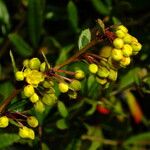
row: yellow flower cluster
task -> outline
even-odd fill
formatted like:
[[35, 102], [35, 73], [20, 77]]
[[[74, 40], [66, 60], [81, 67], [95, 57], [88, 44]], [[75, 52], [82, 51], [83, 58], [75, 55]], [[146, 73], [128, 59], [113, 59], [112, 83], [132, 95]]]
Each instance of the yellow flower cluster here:
[[[33, 58], [29, 60], [25, 60], [23, 63], [23, 67], [24, 65], [23, 71], [17, 71], [16, 74], [16, 80], [18, 81], [22, 81], [24, 80], [28, 85], [25, 86], [23, 92], [25, 96], [29, 98], [29, 99], [34, 105], [35, 110], [39, 112], [43, 112], [45, 109], [45, 105], [50, 105], [50, 106], [54, 105], [57, 99], [57, 98], [55, 95], [55, 91], [53, 87], [53, 82], [46, 79], [46, 76], [44, 72], [45, 72], [47, 68], [46, 69], [46, 64], [44, 61], [42, 64], [38, 58]], [[39, 95], [38, 93], [41, 93], [41, 91], [38, 92], [38, 89], [41, 88], [43, 89], [43, 93]]]
[[110, 81], [114, 81], [117, 79], [118, 71], [119, 68], [128, 66], [130, 64], [131, 60], [131, 56], [138, 54], [139, 51], [141, 50], [142, 46], [135, 37], [134, 37], [128, 33], [128, 29], [124, 26], [123, 25], [119, 25], [115, 30], [115, 34], [116, 38], [113, 41], [112, 45], [105, 46], [100, 50], [100, 54], [99, 54], [101, 58], [105, 58], [103, 59], [101, 59], [99, 64], [98, 65], [93, 63], [89, 65], [89, 71], [94, 74], [96, 74], [96, 81], [102, 85], [108, 86], [110, 82]]

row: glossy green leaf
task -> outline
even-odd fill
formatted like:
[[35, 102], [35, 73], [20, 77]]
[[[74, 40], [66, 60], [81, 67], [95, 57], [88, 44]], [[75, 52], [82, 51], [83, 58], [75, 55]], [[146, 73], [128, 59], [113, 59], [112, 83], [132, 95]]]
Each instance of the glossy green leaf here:
[[110, 7], [109, 9], [108, 5], [105, 4], [104, 1], [100, 0], [91, 0], [91, 1], [93, 5], [97, 11], [98, 12], [103, 15], [109, 15], [110, 13]]
[[79, 50], [86, 46], [91, 40], [91, 34], [90, 29], [86, 29], [82, 31], [79, 37], [78, 44]]
[[58, 101], [57, 108], [58, 106], [58, 110], [61, 116], [65, 118], [66, 117], [68, 116], [68, 111], [65, 105], [62, 101]]
[[78, 14], [76, 6], [73, 1], [69, 1], [68, 6], [67, 4], [67, 8], [69, 20], [73, 28], [77, 33], [78, 29]]
[[6, 134], [0, 134], [0, 141], [1, 145], [0, 143], [0, 149], [7, 147], [11, 145], [16, 142], [18, 142], [20, 138], [19, 135], [15, 134], [10, 134], [4, 133]]
[[32, 48], [23, 40], [21, 36], [20, 36], [16, 33], [11, 33], [13, 34], [9, 34], [9, 38], [12, 43], [15, 47], [16, 48], [16, 52], [20, 55], [26, 57], [31, 56], [33, 52]]
[[29, 0], [28, 5], [28, 22], [29, 36], [33, 46], [36, 47], [38, 46], [39, 41], [41, 34], [42, 29], [43, 15], [43, 4], [42, 0]]
[[68, 124], [67, 126], [65, 119], [61, 119], [57, 121], [56, 124], [57, 128], [63, 130], [63, 129], [67, 129], [68, 128]]

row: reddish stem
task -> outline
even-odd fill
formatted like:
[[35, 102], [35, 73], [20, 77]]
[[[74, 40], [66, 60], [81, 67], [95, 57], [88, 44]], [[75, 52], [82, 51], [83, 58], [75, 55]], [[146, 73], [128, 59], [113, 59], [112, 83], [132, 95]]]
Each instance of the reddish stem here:
[[57, 70], [70, 63], [77, 59], [78, 57], [84, 53], [85, 53], [85, 51], [99, 43], [103, 41], [103, 39], [96, 39], [92, 41], [79, 51], [74, 55], [67, 60], [63, 63], [59, 65], [58, 64], [55, 68], [55, 70]]
[[16, 95], [22, 90], [20, 89], [15, 89], [9, 97], [4, 100], [0, 106], [0, 113], [2, 113], [7, 106], [12, 100], [12, 99], [16, 97]]

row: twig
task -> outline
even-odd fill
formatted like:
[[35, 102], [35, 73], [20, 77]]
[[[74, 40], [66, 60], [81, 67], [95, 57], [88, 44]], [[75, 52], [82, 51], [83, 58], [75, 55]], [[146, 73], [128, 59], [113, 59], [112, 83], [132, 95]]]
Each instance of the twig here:
[[55, 68], [55, 70], [57, 70], [68, 64], [72, 62], [76, 59], [87, 50], [90, 48], [103, 41], [103, 39], [96, 39], [92, 41], [79, 51], [74, 55], [67, 60], [63, 63], [59, 65], [58, 64]]
[[4, 100], [0, 106], [0, 113], [2, 113], [10, 102], [14, 99], [12, 98], [15, 98], [17, 94], [22, 90], [20, 89], [15, 89], [9, 97]]
[[108, 139], [104, 139], [97, 136], [83, 135], [82, 135], [81, 139], [84, 140], [88, 140], [101, 142], [106, 145], [111, 145], [116, 146], [120, 143], [117, 141]]

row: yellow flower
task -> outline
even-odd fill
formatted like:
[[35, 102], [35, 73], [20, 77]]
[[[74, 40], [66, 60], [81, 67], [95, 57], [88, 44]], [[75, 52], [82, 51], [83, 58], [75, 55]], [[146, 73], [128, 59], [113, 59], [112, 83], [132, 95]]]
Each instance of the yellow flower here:
[[25, 126], [21, 127], [23, 128], [19, 128], [19, 136], [22, 138], [28, 138], [33, 140], [35, 137], [34, 131], [31, 129]]
[[31, 70], [31, 71], [26, 77], [26, 81], [27, 83], [32, 85], [36, 87], [36, 85], [37, 87], [39, 83], [43, 81], [44, 81], [44, 74], [40, 72], [37, 70]]

